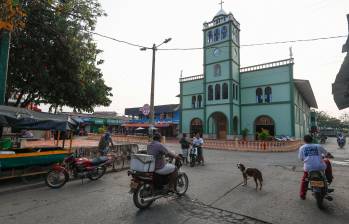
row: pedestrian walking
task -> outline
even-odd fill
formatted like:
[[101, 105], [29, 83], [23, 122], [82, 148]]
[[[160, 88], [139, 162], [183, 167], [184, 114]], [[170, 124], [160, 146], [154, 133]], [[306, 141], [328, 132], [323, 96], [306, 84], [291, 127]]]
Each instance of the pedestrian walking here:
[[183, 163], [186, 164], [188, 163], [188, 152], [190, 145], [190, 143], [188, 139], [187, 140], [187, 136], [184, 132], [182, 136], [182, 137], [179, 142], [181, 144], [181, 148], [182, 152], [181, 153], [183, 157]]
[[108, 152], [111, 144], [112, 148], [114, 146], [111, 136], [112, 135], [108, 132], [107, 132], [101, 136], [98, 146], [98, 149], [101, 156], [105, 156]]

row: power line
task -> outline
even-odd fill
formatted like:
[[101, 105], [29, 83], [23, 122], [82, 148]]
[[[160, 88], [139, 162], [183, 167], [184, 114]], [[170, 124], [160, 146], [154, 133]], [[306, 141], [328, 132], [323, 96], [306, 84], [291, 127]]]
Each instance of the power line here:
[[[261, 43], [245, 44], [240, 45], [240, 47], [263, 46], [261, 45], [273, 45], [289, 43], [304, 42], [309, 42], [321, 40], [335, 39], [348, 37], [346, 36], [348, 35], [338, 35], [336, 36], [322, 37], [306, 39], [302, 39], [290, 40], [283, 41], [265, 42]], [[103, 37], [117, 42], [126, 44], [132, 46], [141, 48], [142, 47], [146, 47], [144, 46], [126, 41], [121, 40], [105, 35], [94, 32], [89, 32], [92, 34]], [[170, 51], [181, 51], [200, 50], [205, 49], [214, 48], [214, 46], [209, 46], [207, 47], [201, 47], [181, 48], [160, 48], [157, 50]], [[220, 46], [223, 47], [230, 47], [228, 46]]]
[[[307, 42], [321, 40], [334, 39], [347, 37], [347, 35], [339, 35], [337, 36], [324, 37], [305, 39], [292, 40], [284, 41], [280, 41], [270, 42], [260, 43], [248, 44], [240, 45], [240, 47], [260, 46], [265, 45], [272, 45], [290, 43], [303, 42]], [[145, 46], [117, 39], [113, 37], [90, 31], [89, 33], [108, 39], [121, 43], [140, 48], [144, 48]], [[177, 51], [181, 51], [198, 50], [213, 48], [213, 46], [209, 46], [207, 47], [202, 47], [182, 48], [161, 48], [157, 50]], [[83, 18], [78, 16], [78, 15], [70, 13], [67, 13], [71, 16], [83, 19]], [[54, 10], [56, 8], [55, 7], [49, 4]], [[220, 48], [225, 47], [230, 47], [228, 46], [223, 46]]]
[[137, 44], [126, 41], [121, 40], [111, 37], [105, 35], [90, 31], [90, 33], [104, 38], [112, 40], [117, 42], [126, 44], [132, 46], [141, 48], [144, 47], [146, 47], [138, 44]]
[[335, 39], [340, 38], [347, 37], [347, 35], [339, 35], [337, 36], [323, 37], [307, 39], [302, 39], [294, 40], [282, 41], [270, 42], [262, 43], [250, 44], [240, 45], [243, 46], [247, 47], [250, 46], [257, 46], [264, 45], [281, 44], [288, 43], [303, 42], [307, 42], [320, 40]]

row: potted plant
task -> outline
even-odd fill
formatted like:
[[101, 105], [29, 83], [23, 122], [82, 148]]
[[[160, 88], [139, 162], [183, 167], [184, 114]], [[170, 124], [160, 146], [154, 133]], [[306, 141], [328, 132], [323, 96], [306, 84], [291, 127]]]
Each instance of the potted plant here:
[[241, 133], [243, 138], [243, 142], [244, 140], [246, 143], [247, 139], [247, 138], [249, 130], [246, 128], [244, 128]]
[[262, 129], [262, 131], [258, 133], [258, 139], [263, 141], [267, 140], [270, 136], [269, 131], [265, 129]]
[[258, 134], [258, 139], [262, 141], [261, 146], [265, 151], [266, 148], [266, 144], [265, 142], [268, 138], [269, 140], [270, 135], [268, 130], [264, 129], [261, 129], [263, 130], [259, 133]]

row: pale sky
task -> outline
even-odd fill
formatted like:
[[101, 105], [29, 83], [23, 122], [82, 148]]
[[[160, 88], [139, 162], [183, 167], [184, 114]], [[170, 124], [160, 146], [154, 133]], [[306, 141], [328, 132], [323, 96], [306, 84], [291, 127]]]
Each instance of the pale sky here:
[[[153, 43], [161, 43], [164, 39], [171, 37], [172, 41], [161, 47], [168, 48], [203, 47], [203, 37], [202, 30], [204, 21], [211, 21], [214, 16], [220, 9], [219, 0], [100, 0], [103, 8], [109, 16], [99, 19], [96, 32], [122, 40], [151, 47]], [[241, 44], [246, 44], [334, 36], [348, 34], [348, 26], [346, 16], [349, 11], [349, 0], [262, 0], [224, 0], [223, 9], [227, 12], [232, 12], [235, 18], [239, 21], [241, 30], [240, 36]], [[294, 70], [294, 78], [310, 80], [319, 108], [337, 116], [343, 112], [338, 110], [334, 102], [331, 87], [345, 55], [341, 51], [346, 38], [335, 39], [310, 42], [249, 47], [241, 47], [241, 67], [285, 59], [289, 58], [289, 47], [292, 46], [295, 61]], [[99, 107], [96, 111], [106, 110], [113, 111], [123, 114], [125, 108], [142, 106], [150, 101], [151, 51], [141, 51], [137, 48], [95, 36], [98, 47], [105, 52], [100, 57], [106, 61], [101, 67], [107, 84], [113, 88], [112, 104], [107, 108]], [[180, 70], [183, 70], [183, 77], [203, 74], [203, 49], [192, 51], [156, 51], [156, 70], [155, 105], [164, 104], [178, 103]]]

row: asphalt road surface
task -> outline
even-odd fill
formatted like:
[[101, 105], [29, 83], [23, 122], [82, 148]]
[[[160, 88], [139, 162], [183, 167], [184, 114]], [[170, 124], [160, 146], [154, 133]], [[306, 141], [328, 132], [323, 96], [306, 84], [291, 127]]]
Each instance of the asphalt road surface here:
[[[349, 149], [338, 149], [334, 139], [330, 139], [324, 146], [335, 155], [333, 166], [335, 179], [332, 186], [335, 190], [332, 202], [325, 201], [326, 209], [318, 210], [314, 197], [308, 192], [307, 200], [303, 201], [298, 198], [299, 183], [302, 173], [302, 163], [297, 160], [297, 152], [285, 153], [254, 153], [205, 150], [206, 165], [192, 168], [188, 167], [182, 168], [189, 176], [190, 185], [186, 196], [181, 198], [170, 198], [157, 200], [148, 210], [140, 211], [133, 205], [132, 197], [129, 193], [129, 178], [125, 171], [106, 175], [100, 180], [93, 182], [87, 180], [70, 182], [60, 189], [54, 190], [44, 186], [33, 189], [14, 192], [0, 193], [0, 223], [13, 224], [34, 224], [84, 223], [88, 224], [105, 223], [132, 223], [136, 224], [147, 223], [164, 223], [168, 224], [177, 223], [185, 224], [198, 223], [324, 223], [348, 223], [349, 217]], [[247, 186], [242, 186], [242, 173], [235, 167], [238, 162], [245, 164], [245, 166], [258, 168], [263, 172], [264, 186], [261, 192], [255, 190], [253, 181], [249, 180]], [[177, 150], [174, 145], [170, 145], [173, 150]]]

